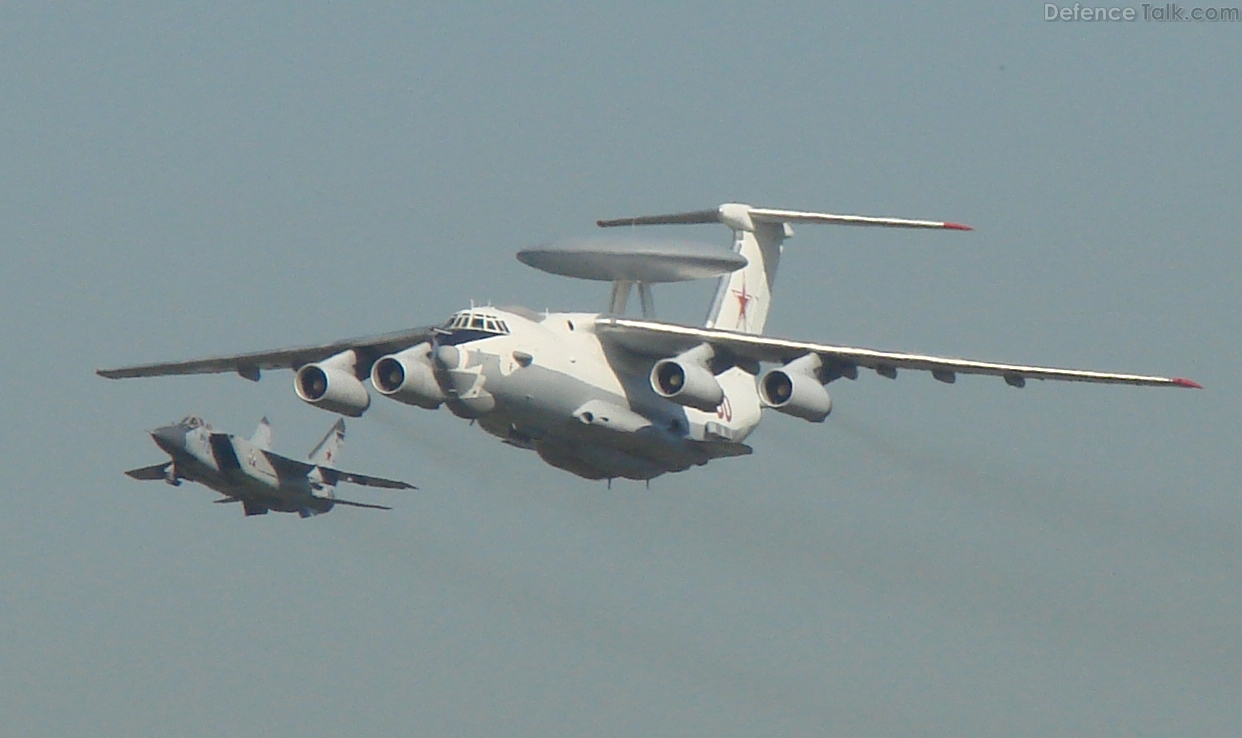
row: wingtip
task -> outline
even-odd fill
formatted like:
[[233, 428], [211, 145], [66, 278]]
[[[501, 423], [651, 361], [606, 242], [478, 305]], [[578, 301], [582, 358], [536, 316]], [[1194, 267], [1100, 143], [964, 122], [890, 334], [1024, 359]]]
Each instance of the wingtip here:
[[945, 229], [967, 231], [972, 231], [975, 229], [968, 225], [952, 222], [945, 222], [942, 227]]
[[1203, 389], [1202, 385], [1192, 380], [1184, 378], [1173, 378], [1172, 383], [1177, 386], [1195, 389]]

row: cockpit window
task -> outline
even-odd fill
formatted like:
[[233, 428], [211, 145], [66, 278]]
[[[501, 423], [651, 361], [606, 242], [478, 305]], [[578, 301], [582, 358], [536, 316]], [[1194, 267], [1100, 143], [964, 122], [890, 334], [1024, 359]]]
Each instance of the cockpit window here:
[[179, 425], [183, 425], [191, 429], [199, 428], [205, 425], [203, 420], [198, 416], [190, 415], [183, 418], [179, 423]]
[[506, 322], [494, 316], [475, 314], [465, 312], [454, 315], [445, 322], [444, 327], [451, 330], [460, 329], [465, 329], [503, 335], [510, 334], [510, 330]]

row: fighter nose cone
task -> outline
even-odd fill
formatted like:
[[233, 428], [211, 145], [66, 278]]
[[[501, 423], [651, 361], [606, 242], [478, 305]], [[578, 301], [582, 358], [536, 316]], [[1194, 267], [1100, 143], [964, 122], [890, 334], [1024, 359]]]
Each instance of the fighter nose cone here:
[[170, 453], [183, 449], [185, 441], [185, 428], [177, 425], [159, 427], [150, 433], [155, 443], [163, 450]]

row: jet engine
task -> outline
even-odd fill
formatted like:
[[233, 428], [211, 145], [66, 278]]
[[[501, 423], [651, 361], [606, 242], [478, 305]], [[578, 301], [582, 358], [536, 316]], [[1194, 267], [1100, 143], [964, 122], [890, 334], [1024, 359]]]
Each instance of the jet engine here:
[[724, 399], [724, 393], [709, 367], [713, 354], [711, 346], [704, 344], [671, 359], [664, 359], [655, 363], [650, 374], [650, 382], [653, 389], [659, 396], [682, 405], [708, 412], [714, 411]]
[[832, 403], [829, 394], [819, 378], [823, 364], [818, 354], [807, 354], [781, 367], [771, 369], [761, 375], [758, 381], [760, 398], [762, 405], [786, 414], [813, 422], [823, 422], [831, 412]]
[[366, 388], [355, 374], [356, 353], [351, 349], [319, 362], [302, 366], [295, 375], [295, 390], [300, 399], [308, 403], [329, 411], [359, 418], [370, 405], [370, 396]]
[[377, 391], [383, 395], [403, 403], [430, 409], [437, 409], [446, 398], [434, 375], [430, 343], [424, 342], [398, 353], [382, 357], [372, 366], [371, 381]]

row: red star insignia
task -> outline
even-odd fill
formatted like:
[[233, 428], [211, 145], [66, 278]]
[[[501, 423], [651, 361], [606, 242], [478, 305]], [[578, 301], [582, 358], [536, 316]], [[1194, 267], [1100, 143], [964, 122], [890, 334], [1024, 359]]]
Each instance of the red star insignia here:
[[739, 306], [738, 327], [744, 326], [746, 320], [748, 307], [749, 303], [755, 299], [754, 295], [747, 292], [745, 282], [745, 277], [743, 277], [743, 282], [741, 290], [732, 290], [732, 292], [737, 298], [739, 302]]

